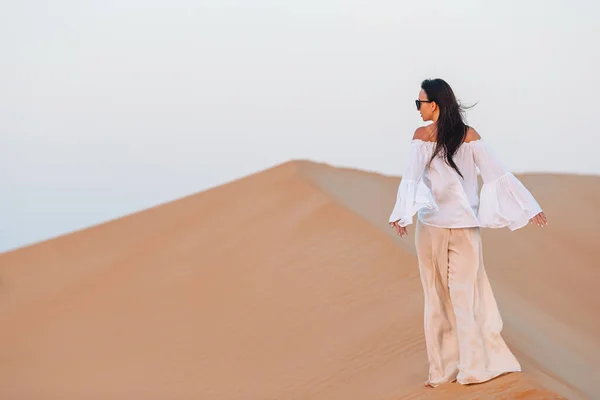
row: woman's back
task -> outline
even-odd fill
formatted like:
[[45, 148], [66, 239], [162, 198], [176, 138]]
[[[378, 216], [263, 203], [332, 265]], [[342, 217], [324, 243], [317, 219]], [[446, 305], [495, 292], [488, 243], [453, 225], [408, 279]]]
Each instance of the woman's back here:
[[[424, 208], [419, 211], [419, 217], [421, 221], [430, 225], [454, 228], [480, 226], [477, 216], [479, 205], [477, 174], [477, 169], [474, 159], [474, 142], [464, 142], [457, 150], [452, 159], [462, 174], [462, 178], [455, 169], [449, 166], [441, 155], [436, 155], [426, 167], [423, 174], [422, 181], [430, 192], [438, 208]], [[429, 160], [437, 143], [429, 141], [420, 141], [416, 138], [415, 143]]]

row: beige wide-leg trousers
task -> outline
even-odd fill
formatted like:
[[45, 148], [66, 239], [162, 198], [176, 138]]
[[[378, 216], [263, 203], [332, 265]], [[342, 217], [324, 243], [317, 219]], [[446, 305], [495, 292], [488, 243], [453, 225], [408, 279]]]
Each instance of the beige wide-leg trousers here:
[[452, 229], [429, 226], [418, 221], [415, 236], [421, 281], [424, 292], [424, 328], [429, 364], [429, 384], [435, 386], [456, 380], [462, 384], [467, 384], [484, 382], [504, 373], [520, 371], [520, 364], [509, 349], [501, 336], [503, 323], [483, 264], [481, 238], [479, 228], [466, 228]]

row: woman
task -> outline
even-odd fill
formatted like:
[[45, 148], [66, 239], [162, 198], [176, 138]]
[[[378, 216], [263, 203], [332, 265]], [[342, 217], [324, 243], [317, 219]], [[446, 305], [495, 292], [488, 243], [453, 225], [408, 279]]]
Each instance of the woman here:
[[[502, 320], [484, 268], [480, 232], [481, 227], [518, 229], [530, 222], [542, 227], [548, 223], [538, 203], [517, 178], [495, 158], [477, 132], [463, 122], [462, 109], [449, 85], [441, 79], [423, 80], [416, 105], [424, 121], [434, 121], [429, 125], [417, 129], [411, 143], [409, 160], [398, 189], [396, 202], [389, 219], [390, 224], [401, 237], [405, 236], [414, 214], [418, 212], [415, 239], [421, 280], [425, 299], [424, 322], [426, 344], [429, 362], [429, 378], [425, 385], [433, 387], [455, 380], [462, 384], [482, 383], [504, 373], [520, 371], [520, 365], [501, 337]], [[479, 198], [478, 191], [477, 168], [482, 176], [483, 184]]]

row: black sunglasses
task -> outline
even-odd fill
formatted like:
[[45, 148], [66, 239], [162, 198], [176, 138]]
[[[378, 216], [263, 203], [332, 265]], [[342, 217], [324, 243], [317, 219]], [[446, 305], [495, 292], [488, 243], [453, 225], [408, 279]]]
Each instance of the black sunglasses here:
[[434, 101], [428, 100], [415, 100], [415, 102], [417, 110], [420, 110], [421, 104], [422, 103], [430, 103]]

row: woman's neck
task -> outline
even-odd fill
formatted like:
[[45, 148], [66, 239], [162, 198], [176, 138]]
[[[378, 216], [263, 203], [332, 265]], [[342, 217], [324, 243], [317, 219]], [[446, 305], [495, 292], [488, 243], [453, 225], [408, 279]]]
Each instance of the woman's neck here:
[[427, 126], [428, 136], [428, 140], [431, 141], [436, 141], [437, 139], [437, 126], [435, 122]]

